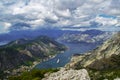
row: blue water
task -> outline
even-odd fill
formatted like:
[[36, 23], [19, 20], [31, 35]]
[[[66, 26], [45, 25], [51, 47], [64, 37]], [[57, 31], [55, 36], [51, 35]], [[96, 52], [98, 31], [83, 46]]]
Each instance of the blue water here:
[[[80, 53], [78, 54], [83, 54], [88, 51], [93, 49], [97, 47], [95, 46], [98, 46], [98, 44], [94, 44], [80, 43], [62, 43], [64, 44], [70, 49], [67, 50], [63, 53], [58, 54], [57, 56], [52, 59], [50, 59], [47, 61], [41, 63], [36, 66], [35, 68], [41, 69], [56, 68], [65, 66], [65, 64], [67, 64], [70, 60], [72, 56], [72, 55], [76, 54]], [[57, 61], [59, 58], [59, 63], [57, 63]]]

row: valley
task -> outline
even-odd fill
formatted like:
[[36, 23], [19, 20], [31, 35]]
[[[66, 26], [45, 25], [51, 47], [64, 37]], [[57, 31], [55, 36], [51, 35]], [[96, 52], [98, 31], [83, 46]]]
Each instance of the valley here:
[[120, 80], [120, 0], [0, 0], [0, 80]]
[[[33, 71], [35, 70], [22, 74], [21, 76], [13, 77], [9, 78], [12, 80], [18, 79], [22, 80], [24, 78], [25, 80], [28, 78], [25, 78], [31, 76], [31, 79], [46, 80], [53, 80], [55, 79], [60, 80], [58, 79], [65, 80], [63, 79], [72, 80], [72, 79], [79, 80], [84, 80], [82, 79], [89, 80], [102, 80], [106, 79], [111, 80], [119, 80], [120, 74], [120, 66], [119, 62], [120, 60], [119, 56], [120, 52], [119, 46], [120, 46], [119, 42], [120, 40], [120, 33], [117, 33], [111, 38], [104, 42], [103, 44], [96, 48], [83, 54], [77, 54], [73, 55], [69, 63], [68, 63], [63, 67], [59, 68], [55, 68], [55, 70], [45, 69], [40, 69]], [[36, 74], [36, 78], [35, 76], [32, 76]], [[46, 72], [47, 70], [48, 72], [48, 73]], [[26, 77], [24, 76], [25, 74], [26, 76]], [[45, 73], [40, 73], [43, 72]], [[43, 71], [44, 70], [46, 71]]]
[[[56, 34], [52, 36], [52, 38], [46, 37], [50, 34], [46, 34], [47, 36], [42, 36], [42, 35], [37, 37], [33, 36], [34, 34], [30, 37], [34, 38], [32, 39], [29, 37], [24, 38], [12, 41], [10, 43], [1, 45], [1, 57], [4, 51], [5, 51], [4, 55], [5, 54], [11, 57], [5, 57], [6, 59], [5, 61], [7, 62], [0, 63], [6, 63], [8, 62], [9, 66], [5, 64], [5, 68], [4, 66], [3, 70], [4, 71], [6, 75], [9, 74], [9, 71], [12, 71], [11, 75], [17, 75], [20, 73], [24, 72], [24, 70], [29, 72], [25, 74], [28, 75], [30, 70], [32, 69], [34, 73], [34, 69], [37, 69], [39, 74], [39, 70], [41, 72], [42, 69], [46, 71], [45, 72], [44, 74], [40, 73], [42, 75], [43, 75], [50, 71], [48, 69], [60, 69], [60, 73], [67, 69], [67, 72], [64, 73], [69, 73], [69, 70], [73, 72], [74, 73], [74, 69], [76, 70], [80, 69], [80, 73], [82, 71], [81, 69], [85, 67], [87, 67], [88, 74], [85, 70], [85, 76], [83, 77], [87, 76], [89, 80], [88, 73], [89, 73], [93, 74], [91, 70], [90, 73], [88, 69], [91, 67], [95, 66], [96, 64], [96, 63], [100, 62], [101, 65], [97, 67], [103, 66], [102, 65], [106, 63], [103, 63], [96, 59], [94, 63], [92, 62], [94, 57], [92, 53], [93, 51], [98, 49], [100, 45], [104, 44], [104, 41], [105, 43], [107, 39], [108, 41], [113, 34], [114, 33], [109, 32], [105, 32], [96, 30], [90, 30], [86, 31], [80, 32], [65, 31], [57, 34], [54, 33], [57, 31], [52, 31], [51, 34]], [[7, 59], [12, 58], [14, 58], [13, 61], [15, 60], [16, 62], [12, 62], [7, 61]], [[81, 66], [83, 65], [83, 63], [78, 63], [82, 61], [79, 60], [81, 60], [86, 63], [85, 66]], [[90, 55], [88, 52], [92, 52], [90, 57], [86, 57]], [[16, 60], [16, 56], [15, 58], [12, 54], [13, 54], [18, 56]], [[93, 63], [89, 66], [89, 68], [86, 65], [91, 64], [89, 63]], [[12, 80], [14, 80], [14, 77], [11, 77]], [[17, 37], [13, 37], [16, 39], [17, 39]], [[86, 60], [87, 58], [88, 62], [84, 60]], [[15, 68], [19, 66], [19, 67], [21, 68]], [[73, 74], [74, 77], [76, 74]], [[107, 61], [110, 59], [106, 59]], [[96, 66], [96, 68], [94, 67], [96, 70], [97, 66]], [[47, 77], [49, 76], [45, 76], [43, 77]], [[12, 55], [9, 55], [7, 54], [11, 54]], [[70, 36], [71, 38], [71, 39], [69, 38]], [[87, 37], [85, 36], [88, 35]], [[85, 39], [80, 39], [83, 38]], [[72, 40], [75, 39], [77, 40]], [[66, 41], [69, 40], [71, 41]], [[1, 60], [3, 59], [2, 57]], [[19, 65], [24, 65], [22, 66]], [[2, 65], [1, 68], [2, 70]], [[12, 61], [11, 59], [10, 61]], [[80, 66], [78, 66], [79, 64]], [[13, 72], [12, 70], [13, 68]], [[53, 71], [54, 74], [54, 70]], [[72, 36], [73, 35], [75, 36]], [[75, 37], [77, 38], [74, 38]], [[93, 39], [95, 40], [92, 40]], [[1, 75], [2, 77], [2, 74]], [[91, 75], [90, 76], [91, 78]]]

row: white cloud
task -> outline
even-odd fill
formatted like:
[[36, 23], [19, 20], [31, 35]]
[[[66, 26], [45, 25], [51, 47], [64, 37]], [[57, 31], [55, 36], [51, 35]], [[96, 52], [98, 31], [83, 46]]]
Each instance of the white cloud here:
[[4, 33], [9, 32], [9, 29], [11, 25], [11, 23], [5, 22], [0, 22], [0, 33]]
[[12, 23], [9, 23], [5, 22], [4, 25], [5, 29], [6, 29], [10, 28], [11, 24]]
[[112, 26], [118, 23], [117, 19], [107, 18], [97, 16], [93, 21], [95, 21], [99, 23], [102, 23], [104, 27], [105, 26]]
[[56, 10], [55, 12], [57, 16], [67, 18], [71, 17], [71, 13], [69, 9], [65, 9], [67, 10]]
[[[0, 3], [0, 12], [1, 10], [0, 16], [0, 20], [6, 22], [10, 23], [11, 25], [15, 23], [26, 23], [30, 25], [31, 27], [29, 28], [36, 28], [46, 26], [56, 27], [73, 26], [81, 27], [86, 26], [84, 27], [89, 26], [91, 25], [91, 21], [103, 24], [103, 26], [111, 26], [115, 27], [112, 25], [118, 26], [120, 23], [120, 8], [119, 3], [120, 5], [120, 0], [46, 0], [48, 1], [44, 0], [1, 0]], [[99, 17], [100, 14], [111, 15], [117, 17], [113, 19], [103, 17]], [[100, 25], [99, 27], [101, 27]]]

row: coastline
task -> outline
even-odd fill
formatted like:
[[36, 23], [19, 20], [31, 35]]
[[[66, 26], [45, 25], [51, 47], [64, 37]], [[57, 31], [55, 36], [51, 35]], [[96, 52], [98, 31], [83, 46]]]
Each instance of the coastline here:
[[22, 65], [18, 68], [11, 70], [5, 70], [3, 73], [7, 76], [4, 78], [9, 78], [11, 76], [17, 76], [21, 75], [21, 73], [28, 71], [28, 72], [35, 68], [35, 66], [41, 63], [42, 62], [46, 61], [55, 57], [57, 55], [52, 55], [54, 56], [50, 56], [47, 58], [43, 59], [40, 61], [33, 61], [33, 64], [30, 66], [26, 66]]
[[56, 57], [58, 53], [59, 54], [64, 54], [62, 53], [67, 50], [64, 50], [65, 51], [61, 51], [58, 52], [54, 55], [50, 55], [49, 57], [42, 59], [38, 59], [40, 60], [33, 61], [31, 66], [27, 66], [23, 65], [19, 66], [19, 68], [17, 68], [10, 70], [6, 70], [2, 73], [6, 75], [7, 76], [3, 78], [6, 79], [7, 79], [11, 76], [18, 76], [22, 74], [24, 72], [28, 72], [35, 68], [35, 66], [45, 61], [49, 61], [48, 60]]

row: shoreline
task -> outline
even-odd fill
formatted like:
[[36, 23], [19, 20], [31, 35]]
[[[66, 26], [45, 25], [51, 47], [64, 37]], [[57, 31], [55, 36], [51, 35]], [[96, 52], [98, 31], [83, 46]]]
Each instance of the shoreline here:
[[41, 63], [42, 62], [46, 61], [55, 57], [56, 55], [52, 56], [48, 56], [50, 57], [44, 59], [41, 61], [33, 61], [33, 64], [31, 66], [27, 66], [21, 65], [20, 68], [18, 68], [11, 70], [6, 70], [2, 73], [6, 75], [5, 79], [7, 79], [11, 76], [17, 76], [22, 75], [20, 74], [27, 71], [28, 72], [35, 68], [35, 66]]
[[[64, 51], [60, 51], [60, 52], [58, 52], [57, 54], [54, 55], [51, 55], [48, 57], [44, 59], [41, 59], [39, 61], [34, 61], [32, 62], [33, 64], [30, 66], [21, 65], [21, 66], [19, 66], [19, 68], [13, 69], [12, 70], [6, 70], [2, 73], [5, 74], [6, 76], [4, 79], [8, 79], [10, 76], [20, 76], [23, 72], [28, 72], [35, 68], [35, 66], [45, 61], [48, 61], [49, 59], [55, 58], [58, 54], [63, 54], [62, 52], [64, 52]], [[65, 50], [66, 51], [66, 50]]]

